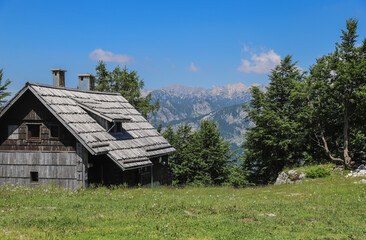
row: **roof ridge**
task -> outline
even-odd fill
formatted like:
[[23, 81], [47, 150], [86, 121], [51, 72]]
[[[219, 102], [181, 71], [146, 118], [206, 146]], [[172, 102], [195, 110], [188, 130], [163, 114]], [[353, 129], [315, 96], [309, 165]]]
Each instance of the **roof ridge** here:
[[120, 95], [120, 93], [106, 92], [95, 91], [85, 90], [78, 89], [66, 87], [57, 87], [52, 85], [37, 83], [32, 82], [28, 81], [26, 84], [26, 86], [37, 86], [50, 88], [63, 90], [72, 91], [88, 93], [98, 94], [107, 95]]

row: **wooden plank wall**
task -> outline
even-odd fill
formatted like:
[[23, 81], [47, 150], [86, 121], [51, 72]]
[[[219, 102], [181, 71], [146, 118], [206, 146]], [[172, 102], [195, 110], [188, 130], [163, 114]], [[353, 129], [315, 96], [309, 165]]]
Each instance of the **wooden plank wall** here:
[[79, 186], [86, 187], [88, 187], [88, 151], [80, 144], [82, 143], [77, 143], [76, 146], [76, 153], [78, 157], [76, 161], [76, 178]]
[[[57, 152], [59, 153], [51, 152], [0, 152], [0, 185], [8, 184], [33, 186], [38, 185], [48, 185], [52, 183], [58, 186], [74, 189], [80, 186], [83, 186], [81, 182], [78, 178], [77, 163], [83, 160], [74, 152]], [[31, 183], [30, 172], [38, 172], [39, 181], [37, 184]]]

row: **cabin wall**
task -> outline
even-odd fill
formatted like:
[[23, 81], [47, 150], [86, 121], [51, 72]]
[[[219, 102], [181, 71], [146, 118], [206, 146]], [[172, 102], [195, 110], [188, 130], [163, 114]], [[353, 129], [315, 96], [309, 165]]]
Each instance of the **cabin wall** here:
[[[77, 164], [83, 160], [76, 153], [68, 152], [8, 152], [0, 151], [0, 185], [8, 184], [33, 186], [54, 184], [58, 186], [75, 189], [80, 186], [83, 186], [83, 179], [80, 179], [77, 169]], [[38, 181], [36, 182], [32, 181], [31, 176], [31, 172], [36, 172], [38, 176]]]
[[[89, 154], [89, 161], [90, 167], [88, 170], [88, 183], [96, 185], [106, 185], [106, 186], [127, 184], [125, 185], [132, 187], [136, 186], [147, 187], [151, 187], [151, 180], [153, 180], [153, 186], [170, 185], [172, 181], [172, 178], [170, 170], [167, 164], [168, 159], [167, 155], [160, 158], [154, 158], [150, 160], [155, 164], [151, 167], [150, 166], [129, 170], [123, 171], [115, 162], [111, 160], [108, 156], [104, 155], [93, 156]], [[153, 177], [151, 179], [151, 173], [153, 173]]]

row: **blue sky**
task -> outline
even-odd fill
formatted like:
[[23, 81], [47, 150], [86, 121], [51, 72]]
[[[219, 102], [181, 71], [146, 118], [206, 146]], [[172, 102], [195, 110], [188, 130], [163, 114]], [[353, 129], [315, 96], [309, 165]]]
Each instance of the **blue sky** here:
[[298, 62], [298, 66], [305, 70], [314, 63], [316, 58], [333, 51], [335, 42], [339, 41], [340, 30], [345, 28], [345, 20], [353, 16], [359, 20], [359, 41], [366, 37], [366, 0], [330, 1], [228, 1], [65, 1], [6, 1], [0, 0], [0, 68], [4, 68], [4, 75], [12, 81], [9, 89], [13, 92], [19, 90], [28, 81], [51, 84], [51, 68], [66, 68], [66, 86], [77, 87], [77, 74], [94, 73], [98, 58], [105, 60], [110, 71], [118, 64], [136, 70], [145, 83], [145, 88], [149, 89], [175, 84], [190, 86], [202, 86], [207, 88], [239, 82], [249, 85], [255, 83], [268, 83], [268, 72], [283, 57], [290, 53]]

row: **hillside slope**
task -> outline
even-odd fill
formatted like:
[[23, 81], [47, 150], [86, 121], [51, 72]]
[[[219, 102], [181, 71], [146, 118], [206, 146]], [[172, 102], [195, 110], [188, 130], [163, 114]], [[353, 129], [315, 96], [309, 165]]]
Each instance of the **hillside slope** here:
[[10, 186], [0, 187], [0, 239], [365, 239], [366, 230], [366, 184], [353, 184], [361, 179], [354, 178], [334, 177], [336, 178], [319, 179], [306, 181], [301, 184], [293, 184], [241, 189], [225, 187], [186, 187], [182, 188], [164, 187], [150, 189], [138, 188], [134, 189], [114, 188], [81, 189], [74, 191], [51, 186], [32, 188]]

